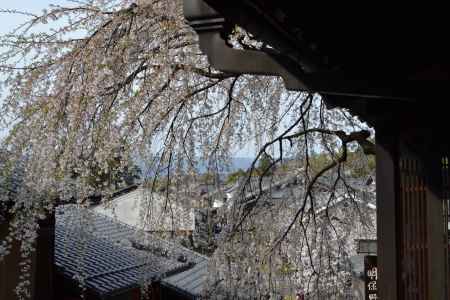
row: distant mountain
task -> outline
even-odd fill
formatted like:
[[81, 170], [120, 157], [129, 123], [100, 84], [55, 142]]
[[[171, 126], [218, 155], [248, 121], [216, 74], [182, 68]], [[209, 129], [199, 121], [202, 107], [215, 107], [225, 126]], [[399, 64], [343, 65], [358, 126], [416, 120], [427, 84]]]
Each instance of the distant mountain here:
[[247, 170], [251, 165], [254, 159], [255, 158], [245, 157], [237, 157], [232, 159], [232, 168], [231, 172], [233, 172], [239, 169]]
[[[236, 157], [231, 159], [231, 164], [230, 168], [226, 170], [222, 168], [219, 173], [231, 173], [237, 171], [238, 169], [247, 170], [251, 165], [253, 161], [253, 158], [247, 157]], [[199, 163], [198, 169], [200, 173], [202, 173], [206, 172], [207, 166], [203, 163]]]
[[[236, 157], [231, 159], [231, 164], [230, 168], [226, 170], [222, 168], [219, 173], [225, 174], [234, 172], [238, 170], [238, 169], [247, 170], [251, 165], [253, 161], [253, 158], [247, 157]], [[207, 165], [205, 163], [201, 162], [200, 162], [197, 167], [200, 173], [204, 173], [207, 169]], [[137, 160], [135, 163], [141, 170], [145, 170], [145, 163], [142, 161]], [[144, 177], [152, 177], [154, 173], [152, 172], [147, 172], [147, 174], [143, 174]]]

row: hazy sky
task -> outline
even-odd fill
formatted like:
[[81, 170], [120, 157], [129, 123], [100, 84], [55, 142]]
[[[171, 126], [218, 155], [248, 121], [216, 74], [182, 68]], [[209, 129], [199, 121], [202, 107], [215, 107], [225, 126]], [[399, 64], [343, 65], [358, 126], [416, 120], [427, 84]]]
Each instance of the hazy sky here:
[[[13, 9], [35, 13], [41, 12], [45, 8], [46, 8], [51, 4], [62, 4], [67, 3], [67, 1], [61, 0], [0, 0], [0, 10]], [[25, 20], [24, 16], [9, 14], [2, 13], [0, 19], [0, 34], [6, 33], [10, 31]]]
[[[68, 5], [73, 5], [73, 2], [65, 0], [0, 0], [0, 11], [9, 10], [15, 10], [24, 11], [37, 14], [47, 7], [51, 4]], [[0, 13], [0, 35], [2, 35], [11, 32], [15, 27], [19, 25], [25, 21], [27, 17], [22, 15], [5, 13]], [[236, 149], [234, 156], [241, 156], [245, 157], [252, 156], [254, 151], [253, 141], [249, 141], [246, 147], [240, 149]], [[4, 135], [5, 133], [0, 131], [0, 140]], [[0, 97], [0, 104], [2, 99]]]

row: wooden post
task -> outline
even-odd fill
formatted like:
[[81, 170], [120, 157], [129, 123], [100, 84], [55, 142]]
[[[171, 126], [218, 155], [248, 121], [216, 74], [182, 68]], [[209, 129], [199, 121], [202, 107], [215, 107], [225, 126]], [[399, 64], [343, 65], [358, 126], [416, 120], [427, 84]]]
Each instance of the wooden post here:
[[[433, 130], [432, 126], [424, 132], [419, 130], [424, 124], [419, 124], [415, 127], [404, 118], [404, 123], [409, 125], [401, 129], [392, 124], [382, 128], [377, 128], [377, 221], [379, 288], [379, 297], [384, 300], [429, 299], [447, 299], [446, 289], [447, 269], [446, 251], [448, 242], [444, 213], [441, 155], [438, 151], [433, 151], [433, 145], [441, 143], [429, 134]], [[437, 126], [433, 131], [438, 131]]]
[[55, 215], [53, 214], [46, 219], [39, 222], [39, 227], [36, 245], [36, 254], [35, 277], [35, 300], [39, 300], [44, 299], [53, 300], [55, 292], [54, 291], [54, 251], [55, 229]]
[[447, 299], [446, 290], [447, 265], [446, 255], [448, 240], [447, 231], [444, 225], [443, 199], [442, 168], [441, 162], [442, 158], [439, 154], [435, 155], [429, 152], [426, 161], [426, 173], [427, 179], [426, 194], [427, 228], [427, 243], [429, 251], [428, 254], [428, 264], [429, 268], [427, 276], [429, 284], [429, 299]]
[[376, 171], [377, 197], [377, 235], [378, 243], [377, 256], [378, 254], [379, 287], [378, 291], [380, 299], [387, 300], [393, 300], [398, 299], [398, 279], [398, 267], [397, 254], [398, 250], [397, 231], [397, 215], [398, 181], [398, 168], [397, 141], [395, 137], [392, 133], [388, 134], [379, 130], [376, 137], [377, 145], [376, 162], [377, 166]]
[[[19, 271], [20, 253], [19, 249], [20, 245], [15, 241], [9, 255], [4, 257], [2, 261], [0, 261], [0, 299], [12, 300], [17, 298], [15, 294], [14, 290], [19, 282]], [[6, 219], [2, 222], [0, 219], [0, 241], [4, 240], [4, 239], [8, 234], [9, 223]]]

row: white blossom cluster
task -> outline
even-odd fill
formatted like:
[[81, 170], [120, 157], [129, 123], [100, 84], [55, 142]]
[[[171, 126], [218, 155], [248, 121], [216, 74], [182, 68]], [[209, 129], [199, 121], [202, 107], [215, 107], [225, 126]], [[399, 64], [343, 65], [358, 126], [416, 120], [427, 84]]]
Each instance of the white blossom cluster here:
[[[8, 216], [11, 231], [0, 243], [0, 261], [8, 254], [14, 241], [20, 241], [25, 264], [22, 268], [23, 279], [16, 292], [23, 298], [28, 298], [30, 256], [33, 251], [39, 221], [52, 214], [56, 205], [70, 201], [84, 206], [94, 194], [107, 200], [122, 183], [120, 175], [137, 160], [144, 162], [142, 168], [150, 188], [159, 191], [170, 202], [184, 201], [179, 192], [197, 183], [200, 177], [198, 165], [203, 163], [211, 173], [217, 174], [230, 165], [230, 159], [237, 150], [250, 147], [257, 150], [252, 170], [263, 153], [271, 154], [275, 167], [287, 157], [303, 162], [297, 167], [298, 176], [305, 178], [307, 195], [293, 193], [290, 206], [252, 212], [237, 228], [232, 221], [229, 232], [235, 232], [233, 238], [222, 241], [219, 247], [217, 267], [226, 276], [225, 287], [240, 288], [229, 292], [239, 297], [253, 294], [268, 295], [283, 289], [295, 289], [306, 284], [302, 278], [310, 271], [292, 259], [303, 260], [307, 235], [296, 225], [291, 225], [283, 241], [273, 245], [291, 219], [299, 220], [296, 211], [307, 202], [306, 210], [313, 208], [316, 201], [312, 195], [318, 188], [317, 177], [333, 172], [365, 167], [368, 161], [349, 132], [367, 130], [366, 126], [342, 110], [327, 110], [320, 96], [286, 91], [280, 78], [229, 74], [212, 69], [198, 47], [197, 37], [184, 20], [181, 1], [90, 0], [72, 2], [68, 7], [53, 5], [39, 15], [15, 11], [0, 11], [4, 13], [22, 13], [30, 19], [10, 33], [0, 37], [0, 74], [3, 97], [0, 107], [0, 131], [7, 133], [0, 146], [4, 154], [0, 178], [11, 178], [19, 161], [23, 167], [20, 185], [13, 193], [0, 193], [0, 213]], [[237, 48], [241, 42], [262, 47], [237, 28], [229, 39]], [[318, 153], [326, 153], [328, 158], [322, 173], [310, 163], [310, 156]], [[315, 221], [306, 230], [316, 227], [318, 236], [326, 234]], [[330, 268], [334, 270], [337, 254], [330, 252]], [[346, 161], [348, 151], [355, 151], [357, 158], [350, 162]], [[333, 239], [351, 239], [348, 235], [334, 234]], [[322, 271], [306, 277], [319, 277], [328, 272]], [[254, 193], [259, 187], [243, 184]], [[239, 215], [237, 209], [231, 215], [230, 220]], [[245, 234], [237, 233], [243, 227]], [[320, 251], [309, 256], [321, 255]]]
[[[213, 256], [210, 268], [211, 275], [209, 281], [207, 295], [215, 299], [227, 299], [234, 298], [277, 299], [277, 296], [294, 297], [299, 293], [310, 295], [308, 299], [330, 299], [343, 295], [348, 280], [352, 275], [351, 257], [357, 255], [355, 242], [359, 239], [376, 239], [376, 209], [374, 205], [375, 195], [372, 188], [362, 185], [360, 190], [350, 194], [343, 192], [333, 200], [324, 192], [316, 194], [318, 207], [314, 209], [307, 206], [303, 218], [297, 222], [282, 241], [276, 243], [278, 238], [285, 230], [298, 207], [296, 200], [287, 196], [281, 199], [273, 199], [261, 198], [261, 202], [267, 201], [272, 205], [261, 205], [255, 208], [252, 214], [237, 232], [229, 232], [223, 236], [223, 243]], [[291, 189], [300, 194], [301, 189], [296, 186]], [[289, 195], [288, 190], [284, 195]]]

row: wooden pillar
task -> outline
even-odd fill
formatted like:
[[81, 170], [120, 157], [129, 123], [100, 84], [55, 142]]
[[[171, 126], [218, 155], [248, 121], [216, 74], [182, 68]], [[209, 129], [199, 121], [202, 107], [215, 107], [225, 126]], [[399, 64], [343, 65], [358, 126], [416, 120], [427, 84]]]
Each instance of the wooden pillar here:
[[46, 219], [39, 222], [39, 227], [36, 245], [35, 281], [35, 291], [34, 299], [39, 300], [44, 299], [53, 300], [55, 295], [54, 286], [54, 252], [55, 230], [55, 215], [53, 214]]
[[444, 196], [442, 172], [442, 156], [438, 153], [428, 153], [427, 158], [424, 157], [425, 163], [425, 173], [427, 178], [426, 195], [427, 228], [427, 244], [429, 248], [428, 255], [428, 265], [429, 267], [427, 276], [430, 290], [429, 295], [429, 299], [447, 299], [447, 290], [446, 286], [447, 276], [447, 255], [448, 239], [447, 228], [448, 224], [445, 224], [444, 209]]
[[[391, 124], [388, 131], [377, 127], [377, 221], [379, 288], [379, 298], [384, 300], [429, 299], [447, 299], [446, 283], [447, 279], [447, 268], [446, 251], [448, 243], [447, 232], [444, 215], [444, 202], [442, 178], [442, 153], [433, 150], [433, 146], [443, 141], [433, 140], [432, 136], [411, 128], [401, 130]], [[431, 127], [427, 132], [433, 131]]]
[[151, 300], [160, 300], [164, 299], [162, 291], [161, 283], [159, 279], [157, 280], [152, 281], [150, 289], [151, 289]]
[[[19, 273], [20, 252], [19, 248], [20, 246], [18, 242], [14, 242], [11, 249], [9, 254], [3, 258], [0, 262], [0, 299], [9, 300], [17, 299], [16, 295], [14, 290], [19, 282], [19, 278], [20, 272]], [[0, 241], [4, 240], [4, 239], [8, 234], [9, 223], [7, 219], [0, 220]]]
[[381, 130], [377, 130], [376, 166], [377, 202], [377, 241], [378, 269], [379, 275], [378, 284], [379, 298], [385, 300], [392, 300], [397, 299], [398, 289], [398, 267], [397, 254], [398, 248], [397, 233], [398, 229], [397, 220], [397, 207], [396, 207], [398, 195], [398, 166], [397, 142], [395, 135], [386, 133]]

